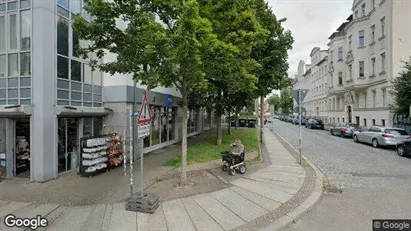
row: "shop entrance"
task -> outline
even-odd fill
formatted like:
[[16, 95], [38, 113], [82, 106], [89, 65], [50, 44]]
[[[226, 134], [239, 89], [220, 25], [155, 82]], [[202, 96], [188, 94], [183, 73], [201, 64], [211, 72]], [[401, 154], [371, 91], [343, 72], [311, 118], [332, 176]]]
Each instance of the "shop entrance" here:
[[21, 119], [15, 120], [14, 126], [15, 136], [15, 142], [14, 156], [15, 164], [14, 168], [15, 176], [17, 177], [30, 178], [30, 162], [31, 158], [30, 145], [30, 119], [29, 118], [25, 119]]
[[75, 169], [78, 167], [78, 118], [58, 118], [58, 173], [60, 173]]

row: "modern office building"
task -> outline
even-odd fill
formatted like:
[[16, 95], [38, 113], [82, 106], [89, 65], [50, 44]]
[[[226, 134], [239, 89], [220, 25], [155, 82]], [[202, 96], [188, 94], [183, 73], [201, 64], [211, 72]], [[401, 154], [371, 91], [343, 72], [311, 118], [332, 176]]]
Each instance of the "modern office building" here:
[[390, 92], [391, 80], [396, 77], [402, 69], [403, 61], [408, 61], [411, 53], [411, 37], [408, 31], [411, 29], [410, 18], [411, 1], [369, 0], [354, 0], [352, 7], [353, 14], [329, 37], [329, 92], [329, 118], [333, 123], [344, 122], [351, 122], [366, 126], [377, 124], [388, 126], [392, 124], [389, 106], [393, 101]]
[[[57, 178], [59, 174], [76, 171], [78, 167], [79, 140], [85, 136], [96, 136], [105, 133], [118, 133], [122, 135], [129, 132], [133, 95], [133, 82], [130, 76], [108, 75], [97, 70], [93, 71], [87, 63], [77, 54], [78, 47], [87, 43], [79, 40], [71, 25], [74, 13], [79, 13], [90, 21], [90, 17], [82, 8], [82, 0], [0, 0], [0, 170], [5, 172], [6, 177], [22, 176], [41, 182]], [[147, 93], [153, 116], [151, 135], [140, 145], [144, 153], [178, 142], [181, 138], [181, 111], [178, 106], [180, 95], [174, 88], [157, 88]], [[215, 125], [210, 112], [202, 111], [196, 112], [190, 111], [188, 124], [189, 134], [194, 135]], [[141, 102], [143, 86], [137, 84], [137, 108]]]

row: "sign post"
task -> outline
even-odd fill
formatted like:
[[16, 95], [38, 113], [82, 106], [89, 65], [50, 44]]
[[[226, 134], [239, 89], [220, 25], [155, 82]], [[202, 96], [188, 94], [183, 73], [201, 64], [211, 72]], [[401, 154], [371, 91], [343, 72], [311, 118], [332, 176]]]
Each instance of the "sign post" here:
[[[153, 194], [144, 194], [144, 170], [143, 172], [144, 165], [144, 155], [142, 151], [140, 154], [140, 194], [134, 195], [131, 196], [126, 205], [126, 210], [130, 211], [146, 213], [154, 213], [159, 206], [159, 199], [157, 195]], [[138, 115], [137, 124], [133, 124], [133, 127], [137, 125], [138, 127], [138, 138], [143, 140], [150, 135], [151, 121], [152, 120], [150, 108], [146, 91], [144, 91], [143, 96], [142, 103]]]
[[[302, 160], [302, 128], [301, 130], [302, 124], [301, 125], [302, 119], [302, 103], [308, 92], [308, 90], [306, 89], [297, 89], [299, 90], [294, 90], [293, 93], [294, 100], [296, 100], [298, 104], [298, 117], [297, 117], [299, 120], [299, 162], [301, 166]], [[304, 114], [305, 116], [305, 113]]]

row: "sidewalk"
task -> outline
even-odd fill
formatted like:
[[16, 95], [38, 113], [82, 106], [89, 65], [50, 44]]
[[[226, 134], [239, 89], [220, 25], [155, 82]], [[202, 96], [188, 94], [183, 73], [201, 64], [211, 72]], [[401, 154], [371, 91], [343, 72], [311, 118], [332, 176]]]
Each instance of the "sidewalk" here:
[[[247, 174], [242, 177], [231, 182], [231, 187], [216, 191], [174, 200], [162, 202], [160, 206], [153, 215], [125, 211], [124, 203], [112, 203], [70, 207], [57, 204], [36, 204], [17, 202], [0, 202], [0, 220], [2, 221], [4, 216], [11, 213], [19, 217], [31, 218], [39, 214], [49, 219], [49, 227], [41, 230], [137, 230], [224, 230], [240, 229], [258, 218], [271, 213], [296, 195], [303, 183], [306, 176], [305, 169], [298, 164], [294, 158], [281, 144], [273, 134], [266, 129], [264, 133], [265, 142], [272, 165], [266, 168], [253, 173]], [[5, 229], [4, 224], [0, 222], [0, 230]]]

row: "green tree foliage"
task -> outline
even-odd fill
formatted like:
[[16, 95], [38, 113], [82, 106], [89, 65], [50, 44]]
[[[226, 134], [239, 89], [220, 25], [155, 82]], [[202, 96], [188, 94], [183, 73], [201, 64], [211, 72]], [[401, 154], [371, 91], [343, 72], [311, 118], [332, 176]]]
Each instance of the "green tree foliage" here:
[[289, 114], [292, 112], [293, 104], [292, 91], [291, 87], [287, 87], [281, 91], [280, 97], [281, 101], [281, 105], [282, 113], [285, 114]]
[[274, 94], [272, 95], [268, 98], [267, 103], [270, 105], [272, 105], [276, 108], [274, 109], [277, 110], [281, 107], [281, 99], [279, 95], [278, 94]]
[[[90, 45], [79, 52], [85, 56], [90, 52], [96, 53], [99, 60], [109, 52], [116, 55], [116, 60], [100, 64], [95, 61], [91, 61], [92, 66], [112, 74], [119, 73], [132, 75], [134, 79], [140, 81], [150, 89], [159, 86], [170, 86], [174, 84], [178, 89], [182, 96], [181, 106], [183, 111], [182, 138], [182, 165], [181, 183], [186, 184], [187, 126], [188, 96], [191, 92], [203, 91], [207, 86], [207, 80], [205, 76], [205, 68], [213, 62], [206, 60], [210, 58], [210, 51], [220, 51], [224, 53], [226, 47], [218, 41], [217, 37], [213, 32], [212, 23], [206, 18], [200, 16], [200, 6], [196, 0], [158, 0], [154, 1], [144, 0], [111, 1], [101, 0], [85, 0], [85, 8], [93, 18], [92, 22], [87, 22], [81, 17], [76, 18], [74, 25], [80, 39], [93, 41]], [[125, 22], [123, 27], [118, 26], [119, 19]]]
[[409, 109], [411, 105], [411, 61], [410, 61], [406, 63], [405, 62], [404, 69], [397, 77], [393, 79], [392, 84], [392, 88], [391, 93], [393, 97], [394, 101], [394, 103], [391, 107], [394, 113], [400, 115], [409, 115]]

